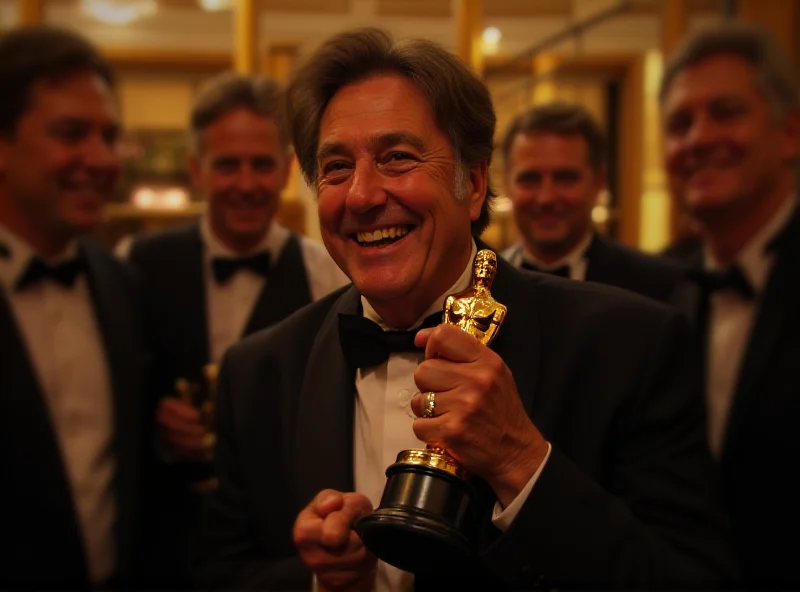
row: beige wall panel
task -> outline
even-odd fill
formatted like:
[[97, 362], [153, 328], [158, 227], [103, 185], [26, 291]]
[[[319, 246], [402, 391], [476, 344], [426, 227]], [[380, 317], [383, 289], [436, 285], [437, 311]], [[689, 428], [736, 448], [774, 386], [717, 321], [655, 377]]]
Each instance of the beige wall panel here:
[[123, 123], [129, 129], [141, 128], [148, 129], [186, 129], [195, 89], [191, 81], [187, 80], [150, 79], [143, 77], [120, 80], [119, 92]]

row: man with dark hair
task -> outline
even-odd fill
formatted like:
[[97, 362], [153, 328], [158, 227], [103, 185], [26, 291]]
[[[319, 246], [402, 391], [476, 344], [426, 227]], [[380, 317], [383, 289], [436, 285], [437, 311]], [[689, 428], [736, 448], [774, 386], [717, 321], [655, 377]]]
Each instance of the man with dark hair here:
[[[192, 150], [189, 166], [194, 186], [206, 200], [208, 210], [200, 222], [135, 238], [128, 257], [141, 274], [151, 298], [158, 339], [158, 357], [163, 393], [175, 393], [175, 381], [182, 379], [197, 386], [214, 377], [204, 377], [204, 367], [218, 364], [226, 348], [243, 336], [277, 322], [298, 309], [348, 282], [321, 244], [293, 233], [274, 220], [291, 169], [291, 151], [284, 92], [277, 82], [267, 77], [250, 77], [229, 73], [212, 80], [200, 94], [192, 110], [190, 127]], [[162, 575], [177, 567], [184, 576], [188, 557], [184, 552], [195, 533], [204, 487], [210, 478], [209, 441], [198, 407], [178, 396], [165, 396], [158, 406], [158, 420], [165, 454], [176, 462], [166, 468], [171, 487], [165, 486], [161, 501], [164, 551], [158, 554], [163, 560]], [[172, 551], [182, 555], [174, 561]]]
[[0, 588], [71, 589], [132, 585], [142, 573], [135, 554], [141, 545], [144, 465], [152, 438], [153, 409], [147, 408], [150, 366], [138, 288], [129, 270], [101, 247], [82, 237], [101, 222], [104, 202], [111, 196], [121, 166], [118, 150], [119, 118], [109, 66], [92, 45], [74, 32], [48, 27], [14, 29], [0, 37], [0, 210], [0, 474], [5, 475], [0, 497], [2, 531], [7, 544], [0, 560]]
[[[659, 303], [604, 286], [520, 272], [500, 259], [491, 293], [505, 308], [505, 321], [490, 349], [451, 324], [419, 330], [430, 315], [440, 320], [446, 296], [469, 287], [487, 200], [495, 118], [488, 89], [462, 62], [431, 41], [394, 42], [385, 32], [368, 29], [340, 34], [322, 45], [289, 86], [290, 121], [303, 172], [316, 188], [323, 239], [330, 253], [354, 284], [232, 347], [222, 363], [219, 385], [217, 468], [220, 488], [213, 494], [203, 583], [226, 588], [301, 590], [315, 577], [318, 590], [402, 590], [576, 588], [708, 588], [727, 583], [732, 578], [721, 519], [713, 517], [712, 470], [703, 432], [702, 401], [690, 386], [686, 351], [687, 327], [682, 316]], [[470, 512], [477, 557], [462, 562], [429, 560], [440, 572], [416, 577], [377, 560], [363, 545], [353, 526], [378, 503], [385, 483], [384, 471], [402, 450], [423, 447], [426, 441], [442, 446], [471, 474], [479, 494]]]
[[573, 279], [600, 282], [630, 290], [665, 302], [682, 276], [681, 268], [677, 264], [621, 245], [599, 235], [593, 228], [592, 213], [606, 182], [606, 141], [604, 132], [588, 111], [580, 105], [561, 102], [535, 106], [520, 114], [510, 124], [502, 143], [506, 179], [506, 191], [514, 206], [514, 215], [522, 240], [505, 251], [502, 255], [515, 266], [530, 270], [552, 273]]
[[708, 412], [708, 436], [713, 453], [720, 461], [726, 506], [732, 518], [736, 545], [746, 584], [754, 589], [800, 589], [794, 545], [788, 543], [800, 529], [799, 491], [790, 469], [800, 454], [797, 426], [800, 421], [800, 307], [800, 213], [797, 202], [796, 167], [800, 134], [800, 96], [795, 68], [766, 31], [739, 24], [729, 24], [689, 36], [666, 65], [660, 94], [663, 114], [665, 166], [672, 196], [699, 224], [704, 243], [692, 260], [695, 284], [686, 283], [675, 300], [696, 322], [700, 349], [704, 352], [705, 390]]

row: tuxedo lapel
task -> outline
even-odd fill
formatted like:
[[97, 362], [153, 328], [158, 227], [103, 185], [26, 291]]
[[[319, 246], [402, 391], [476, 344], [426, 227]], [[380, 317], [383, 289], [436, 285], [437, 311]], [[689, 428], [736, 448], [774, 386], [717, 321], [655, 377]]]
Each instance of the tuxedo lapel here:
[[355, 406], [355, 382], [353, 373], [348, 369], [339, 340], [338, 313], [355, 314], [359, 312], [360, 296], [354, 286], [345, 292], [331, 309], [321, 326], [311, 349], [304, 379], [299, 393], [294, 434], [290, 434], [294, 442], [294, 467], [316, 467], [313, 471], [302, 470], [295, 485], [295, 491], [301, 500], [311, 500], [321, 489], [330, 488], [341, 491], [352, 491], [354, 486], [353, 467], [353, 418]]
[[776, 256], [774, 264], [758, 306], [735, 389], [726, 438], [726, 442], [733, 440], [747, 415], [749, 406], [759, 395], [758, 383], [773, 358], [781, 336], [787, 325], [787, 321], [791, 307], [796, 307], [800, 293], [800, 281], [797, 276], [800, 263], [800, 211], [797, 211], [789, 225], [785, 238]]
[[585, 279], [586, 281], [607, 282], [609, 277], [613, 277], [616, 271], [614, 264], [614, 255], [601, 238], [596, 233], [592, 239], [589, 246], [586, 251], [585, 256], [587, 260]]
[[311, 294], [306, 270], [298, 237], [292, 233], [285, 245], [277, 262], [270, 271], [269, 277], [261, 292], [245, 329], [244, 336], [278, 322], [303, 306], [311, 302]]
[[186, 262], [180, 273], [174, 273], [174, 289], [179, 297], [178, 301], [182, 303], [180, 309], [173, 311], [184, 316], [183, 329], [177, 338], [182, 342], [175, 345], [173, 351], [186, 351], [187, 359], [182, 361], [178, 376], [197, 381], [201, 378], [201, 369], [210, 361], [210, 347], [208, 333], [207, 304], [207, 292], [205, 282], [205, 268], [204, 251], [199, 224], [195, 223], [187, 227], [185, 236], [178, 244], [178, 252], [174, 254], [174, 261]]
[[[677, 283], [669, 299], [668, 303], [684, 313], [697, 336], [704, 332], [704, 326], [706, 322], [706, 309], [707, 302], [704, 302], [703, 292], [698, 283], [687, 275], [683, 280]], [[699, 252], [687, 260], [687, 269], [702, 271], [702, 257]]]
[[518, 271], [505, 261], [498, 258], [498, 272], [491, 291], [496, 300], [507, 307], [507, 313], [504, 322], [491, 346], [503, 359], [511, 371], [519, 394], [529, 412], [533, 407], [539, 370], [538, 365], [540, 346], [537, 315], [538, 311], [535, 301], [531, 301], [531, 289], [525, 285], [533, 280], [523, 279]]
[[[118, 557], [122, 559], [131, 556], [130, 545], [138, 516], [135, 515], [135, 498], [139, 482], [138, 466], [142, 427], [142, 381], [148, 378], [141, 375], [144, 365], [143, 352], [130, 347], [141, 333], [130, 307], [125, 305], [136, 295], [126, 294], [123, 286], [116, 280], [119, 276], [107, 267], [113, 263], [107, 260], [96, 246], [85, 244], [82, 247], [88, 263], [88, 282], [103, 345], [109, 374], [114, 413], [113, 446], [117, 470], [116, 479]], [[120, 565], [120, 570], [124, 572], [126, 565]]]

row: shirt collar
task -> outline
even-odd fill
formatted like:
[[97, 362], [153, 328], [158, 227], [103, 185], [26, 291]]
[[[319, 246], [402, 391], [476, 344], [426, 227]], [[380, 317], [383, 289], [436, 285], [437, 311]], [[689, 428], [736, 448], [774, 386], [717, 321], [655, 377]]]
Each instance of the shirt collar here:
[[[451, 294], [465, 290], [471, 285], [472, 277], [473, 262], [477, 252], [477, 246], [473, 238], [471, 245], [471, 253], [467, 265], [458, 279], [451, 287], [437, 298], [420, 318], [409, 329], [413, 329], [421, 325], [426, 318], [430, 315], [443, 310], [444, 303], [447, 297]], [[384, 322], [364, 296], [361, 296], [361, 300], [364, 316], [380, 325], [382, 329], [389, 330], [393, 328]]]
[[[8, 289], [13, 288], [17, 283], [29, 265], [31, 260], [38, 255], [33, 248], [23, 239], [14, 233], [5, 226], [0, 223], [0, 242], [6, 246], [9, 252], [9, 256], [0, 258], [0, 282]], [[75, 257], [78, 253], [78, 241], [72, 240], [57, 256], [49, 258], [39, 257], [47, 263], [54, 264]]]
[[584, 258], [594, 236], [593, 232], [589, 231], [581, 240], [567, 255], [552, 263], [546, 264], [532, 255], [523, 244], [520, 263], [526, 261], [545, 271], [555, 269], [566, 265], [571, 268], [580, 263]]
[[[797, 205], [797, 201], [793, 194], [781, 206], [773, 216], [740, 251], [735, 260], [741, 268], [746, 277], [757, 292], [761, 292], [765, 286], [774, 254], [767, 252], [767, 246], [784, 228], [789, 221]], [[704, 265], [706, 269], [714, 271], [722, 269], [722, 265], [715, 259], [708, 246], [704, 246]]]
[[290, 235], [290, 231], [273, 219], [266, 234], [256, 246], [247, 253], [237, 253], [225, 246], [219, 238], [213, 232], [207, 215], [203, 215], [200, 227], [202, 241], [204, 245], [206, 259], [210, 260], [216, 257], [237, 258], [265, 251], [269, 252], [271, 261], [277, 261]]

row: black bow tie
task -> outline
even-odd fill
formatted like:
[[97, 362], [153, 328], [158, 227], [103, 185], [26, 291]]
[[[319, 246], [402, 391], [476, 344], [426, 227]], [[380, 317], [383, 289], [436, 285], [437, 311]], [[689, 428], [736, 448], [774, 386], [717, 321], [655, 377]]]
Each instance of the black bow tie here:
[[417, 332], [425, 328], [435, 327], [442, 322], [442, 312], [431, 314], [426, 318], [420, 327], [409, 331], [385, 331], [376, 323], [360, 315], [339, 314], [339, 337], [347, 362], [351, 369], [372, 367], [385, 362], [391, 353], [423, 351], [414, 345], [414, 338]]
[[553, 269], [543, 269], [527, 261], [523, 260], [521, 264], [521, 268], [526, 270], [554, 275], [566, 278], [570, 278], [570, 268], [567, 264]]
[[235, 258], [216, 257], [212, 259], [212, 268], [215, 279], [218, 283], [224, 283], [235, 273], [241, 269], [249, 269], [267, 278], [270, 267], [270, 256], [268, 252], [263, 251], [250, 256]]
[[701, 288], [709, 294], [718, 291], [732, 291], [737, 293], [745, 300], [751, 300], [756, 296], [755, 291], [752, 285], [744, 274], [740, 266], [735, 263], [724, 270], [718, 271], [711, 271], [696, 269], [689, 270], [689, 276], [698, 283]]
[[78, 276], [86, 270], [85, 259], [79, 256], [72, 259], [53, 265], [48, 264], [38, 257], [32, 258], [26, 270], [17, 282], [16, 289], [20, 290], [37, 283], [43, 279], [50, 279], [68, 288], [73, 286]]

